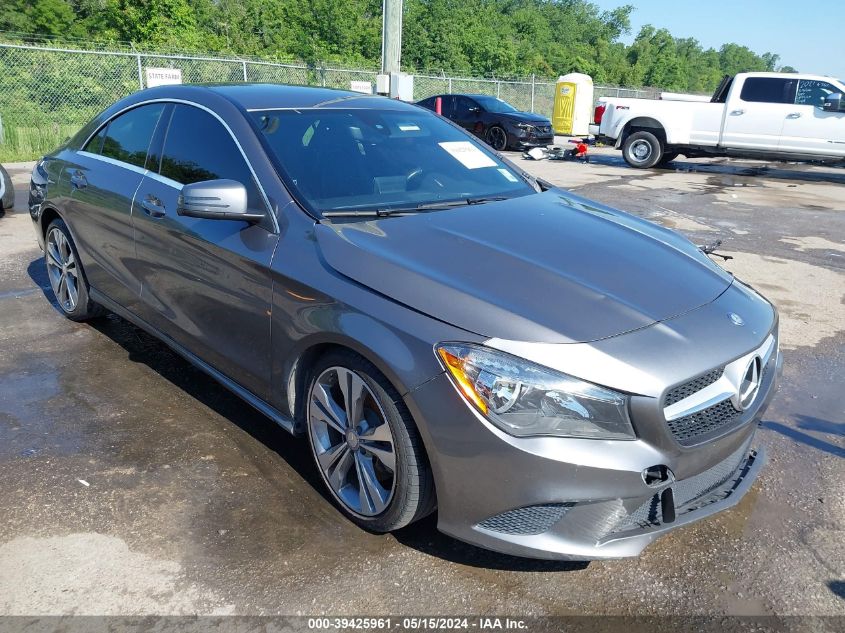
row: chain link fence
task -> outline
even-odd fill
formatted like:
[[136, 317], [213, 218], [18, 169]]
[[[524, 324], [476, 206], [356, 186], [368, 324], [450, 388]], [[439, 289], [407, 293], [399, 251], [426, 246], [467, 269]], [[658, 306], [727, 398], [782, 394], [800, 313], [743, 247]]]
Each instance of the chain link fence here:
[[[337, 64], [280, 63], [250, 58], [232, 58], [133, 52], [81, 50], [55, 47], [0, 43], [0, 161], [33, 159], [49, 152], [98, 113], [120, 98], [145, 87], [146, 68], [180, 69], [183, 83], [224, 82], [266, 82], [320, 86], [350, 89], [352, 80], [375, 84], [378, 69], [344, 68]], [[553, 107], [555, 80], [532, 77], [519, 79], [467, 78], [421, 73], [414, 75], [414, 99], [419, 100], [436, 94], [453, 93], [479, 93], [497, 96], [522, 110], [536, 112], [551, 118]], [[595, 86], [596, 99], [602, 96], [658, 97], [658, 90]]]

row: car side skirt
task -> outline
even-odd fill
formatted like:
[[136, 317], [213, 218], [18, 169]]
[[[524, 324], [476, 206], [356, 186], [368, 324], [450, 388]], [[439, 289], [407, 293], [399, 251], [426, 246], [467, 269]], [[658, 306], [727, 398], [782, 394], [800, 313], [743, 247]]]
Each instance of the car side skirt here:
[[94, 288], [90, 288], [89, 292], [92, 300], [145, 331], [162, 342], [194, 366], [208, 375], [287, 431], [294, 435], [295, 425], [294, 420], [286, 416], [262, 399], [232, 380], [163, 333], [107, 297]]

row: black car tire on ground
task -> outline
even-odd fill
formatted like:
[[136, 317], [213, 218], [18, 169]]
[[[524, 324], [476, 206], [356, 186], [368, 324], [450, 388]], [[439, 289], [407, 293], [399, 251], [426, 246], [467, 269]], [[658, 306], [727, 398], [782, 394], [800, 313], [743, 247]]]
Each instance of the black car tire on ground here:
[[2, 216], [6, 210], [8, 210], [12, 208], [14, 204], [14, 186], [8, 173], [2, 165], [0, 165], [0, 216]]
[[491, 147], [497, 151], [505, 151], [508, 146], [508, 140], [507, 133], [500, 125], [494, 125], [489, 128], [485, 136], [485, 140]]
[[638, 131], [628, 136], [625, 140], [622, 146], [623, 157], [628, 164], [635, 168], [651, 168], [660, 162], [663, 156], [664, 149], [660, 140], [653, 133], [646, 131]]
[[[380, 533], [396, 530], [430, 514], [435, 509], [436, 501], [432, 472], [418, 431], [409, 411], [395, 388], [374, 365], [354, 352], [347, 350], [338, 350], [329, 352], [319, 359], [310, 373], [308, 396], [305, 410], [308, 441], [317, 469], [340, 509], [355, 523], [367, 530]], [[375, 516], [364, 516], [347, 507], [329, 483], [320, 462], [315, 444], [314, 422], [310, 413], [313, 393], [318, 379], [333, 368], [345, 370], [358, 376], [362, 380], [382, 410], [392, 438], [395, 466], [394, 476], [395, 484], [392, 495], [383, 511]], [[335, 463], [342, 461], [340, 456]], [[362, 434], [362, 440], [367, 436]]]
[[680, 154], [677, 152], [669, 152], [664, 154], [660, 160], [659, 165], [663, 166], [675, 160]]
[[[63, 220], [57, 219], [51, 222], [45, 234], [45, 263], [55, 299], [65, 316], [74, 321], [85, 321], [102, 315], [106, 312], [103, 307], [92, 301], [89, 297], [87, 280], [81, 265], [76, 247], [68, 229]], [[61, 292], [56, 281], [57, 268], [51, 264], [51, 256], [47, 251], [50, 246], [50, 238], [52, 232], [58, 232], [66, 240], [68, 252], [71, 256], [73, 264], [65, 267], [64, 276], [70, 275], [75, 277], [74, 283], [77, 295], [76, 301], [71, 305], [61, 298]], [[74, 270], [73, 275], [68, 271]], [[71, 259], [66, 257], [65, 261]], [[60, 259], [64, 257], [62, 253]]]

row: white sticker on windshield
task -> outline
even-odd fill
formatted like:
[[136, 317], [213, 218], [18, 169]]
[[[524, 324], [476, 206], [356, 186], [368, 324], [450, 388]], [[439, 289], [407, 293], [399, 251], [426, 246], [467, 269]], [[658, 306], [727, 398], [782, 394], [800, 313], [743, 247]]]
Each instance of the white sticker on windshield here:
[[518, 179], [508, 170], [503, 168], [499, 168], [498, 170], [505, 178], [511, 182], [518, 182]]
[[496, 163], [488, 156], [477, 147], [470, 142], [466, 141], [460, 141], [456, 142], [444, 142], [438, 143], [442, 148], [462, 164], [468, 169], [474, 169], [486, 167], [495, 167]]
[[399, 124], [398, 127], [400, 131], [419, 131], [420, 129], [417, 125], [413, 124]]

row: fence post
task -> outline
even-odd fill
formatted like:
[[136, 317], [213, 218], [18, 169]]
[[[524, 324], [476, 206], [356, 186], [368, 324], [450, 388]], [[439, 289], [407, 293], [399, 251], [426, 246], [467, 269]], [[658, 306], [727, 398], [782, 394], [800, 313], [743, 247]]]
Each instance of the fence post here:
[[535, 74], [532, 74], [531, 79], [531, 112], [535, 112]]
[[500, 92], [501, 82], [497, 80], [496, 85], [497, 90], [496, 93], [496, 97], [499, 98], [500, 96]]
[[137, 62], [137, 66], [139, 85], [139, 89], [144, 90], [143, 76], [142, 63], [140, 54], [136, 55]]
[[452, 85], [452, 79], [450, 76], [448, 79], [448, 94], [452, 94], [453, 90]]
[[246, 82], [248, 81], [247, 68], [247, 64], [245, 60], [243, 62], [242, 60], [243, 77], [243, 81]]
[[326, 86], [326, 73], [325, 66], [324, 62], [321, 62], [320, 64], [321, 86], [324, 87]]

